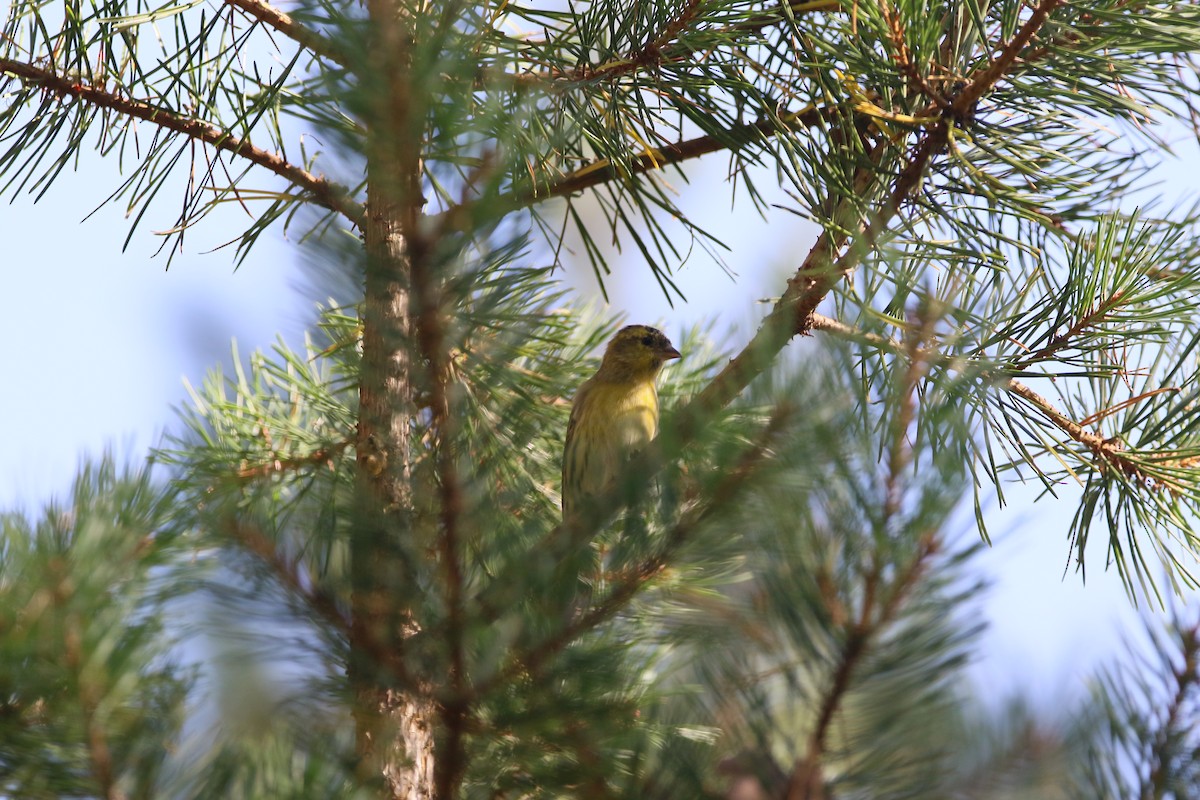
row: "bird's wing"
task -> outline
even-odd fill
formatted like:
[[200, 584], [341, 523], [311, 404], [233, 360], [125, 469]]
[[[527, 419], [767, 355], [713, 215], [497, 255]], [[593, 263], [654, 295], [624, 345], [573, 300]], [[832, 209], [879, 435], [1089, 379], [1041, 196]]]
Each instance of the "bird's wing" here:
[[573, 507], [578, 483], [580, 477], [578, 473], [579, 468], [574, 451], [575, 440], [579, 432], [579, 421], [583, 413], [583, 409], [591, 383], [587, 382], [581, 385], [574, 398], [565, 438], [562, 463], [562, 476], [561, 495], [564, 511], [569, 515]]
[[581, 385], [574, 399], [569, 418], [565, 441], [565, 449], [569, 448], [571, 444], [578, 427], [578, 421], [585, 403], [587, 395], [591, 387], [591, 382], [587, 381]]

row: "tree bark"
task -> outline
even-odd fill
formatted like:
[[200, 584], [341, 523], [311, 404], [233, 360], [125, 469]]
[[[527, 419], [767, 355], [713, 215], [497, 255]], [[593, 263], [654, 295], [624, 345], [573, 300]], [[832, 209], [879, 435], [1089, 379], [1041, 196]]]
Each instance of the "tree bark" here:
[[420, 552], [413, 505], [410, 427], [416, 412], [413, 400], [415, 371], [411, 288], [414, 236], [423, 205], [420, 158], [424, 113], [414, 99], [411, 52], [418, 7], [403, 0], [369, 0], [370, 32], [363, 67], [363, 110], [367, 130], [368, 210], [364, 233], [366, 256], [362, 365], [359, 400], [357, 506], [358, 516], [350, 544], [352, 594], [349, 678], [353, 692], [359, 777], [379, 787], [383, 796], [406, 800], [435, 798], [434, 707], [428, 682], [406, 671], [405, 642], [421, 629], [408, 592], [414, 585], [413, 555]]

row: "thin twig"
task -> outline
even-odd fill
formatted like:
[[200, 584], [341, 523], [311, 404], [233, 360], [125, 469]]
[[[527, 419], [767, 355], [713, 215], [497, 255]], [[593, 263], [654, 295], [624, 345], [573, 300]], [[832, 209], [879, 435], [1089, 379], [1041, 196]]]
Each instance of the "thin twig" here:
[[1014, 364], [1014, 369], [1021, 370], [1035, 363], [1048, 359], [1059, 350], [1072, 344], [1081, 333], [1089, 327], [1104, 320], [1107, 315], [1115, 309], [1120, 308], [1120, 302], [1126, 294], [1122, 292], [1116, 292], [1092, 311], [1082, 316], [1066, 330], [1050, 338], [1047, 344], [1038, 350], [1027, 355]]
[[[1027, 64], [1044, 58], [1051, 50], [1052, 46], [1056, 46], [1076, 44], [1083, 39], [1083, 34], [1078, 31], [1078, 25], [1091, 25], [1102, 24], [1103, 20], [1086, 10], [1080, 10], [1074, 26], [1066, 29], [1064, 33], [1051, 39], [1049, 43], [1027, 51], [1021, 55], [1021, 61]], [[1144, 6], [1139, 2], [1131, 2], [1131, 0], [1118, 0], [1110, 10], [1132, 10], [1136, 13]]]
[[225, 0], [228, 4], [241, 10], [255, 19], [279, 32], [315, 54], [345, 68], [350, 69], [350, 59], [339, 49], [334, 41], [309, 27], [298, 22], [285, 12], [262, 0]]
[[897, 518], [902, 509], [903, 492], [902, 479], [912, 458], [912, 451], [909, 438], [909, 430], [917, 413], [917, 393], [928, 370], [927, 348], [933, 336], [934, 315], [927, 315], [918, 326], [913, 326], [908, 332], [903, 347], [907, 363], [900, 392], [900, 400], [892, 424], [884, 514], [884, 526], [890, 524], [891, 520]]
[[[700, 4], [692, 0], [685, 11], [672, 20], [655, 40], [639, 49], [600, 65], [581, 64], [570, 70], [553, 69], [543, 72], [523, 72], [515, 75], [501, 74], [515, 85], [540, 87], [553, 91], [564, 91], [581, 84], [621, 77], [646, 69], [670, 64], [693, 57], [694, 50], [675, 41]], [[782, 14], [776, 12], [756, 15], [721, 30], [725, 34], [753, 35], [768, 26], [789, 22]], [[841, 0], [790, 0], [789, 11], [793, 14], [840, 10]]]
[[905, 76], [911, 89], [926, 97], [940, 107], [946, 108], [950, 103], [927, 82], [911, 59], [911, 53], [907, 45], [903, 24], [898, 15], [893, 12], [888, 0], [879, 0], [879, 9], [887, 29], [888, 37], [894, 48], [894, 60], [900, 73]]
[[1173, 634], [1179, 638], [1181, 662], [1178, 668], [1169, 668], [1169, 675], [1175, 687], [1167, 704], [1165, 718], [1153, 735], [1149, 753], [1151, 765], [1149, 773], [1142, 783], [1139, 798], [1163, 798], [1171, 794], [1177, 773], [1172, 762], [1180, 751], [1181, 739], [1185, 739], [1187, 735], [1181, 736], [1180, 728], [1190, 729], [1189, 698], [1200, 682], [1200, 626], [1194, 624], [1186, 628], [1177, 622]]
[[85, 669], [84, 636], [83, 623], [79, 611], [72, 607], [75, 598], [76, 586], [61, 559], [50, 562], [51, 597], [54, 604], [64, 614], [63, 635], [63, 649], [65, 666], [73, 672], [78, 688], [78, 698], [87, 741], [87, 750], [92, 774], [106, 800], [124, 800], [124, 795], [119, 791], [114, 774], [112, 754], [104, 728], [95, 718], [100, 699], [93, 681], [94, 670]]
[[731, 140], [745, 142], [778, 135], [782, 133], [811, 127], [832, 116], [833, 108], [827, 107], [807, 106], [799, 111], [782, 114], [777, 118], [761, 120], [755, 123], [735, 126], [725, 131], [719, 136], [705, 135], [656, 148], [642, 153], [632, 159], [628, 165], [614, 165], [609, 159], [602, 159], [580, 168], [542, 189], [529, 189], [527, 197], [520, 194], [514, 199], [520, 203], [573, 194], [620, 177], [626, 178], [727, 149]]
[[231, 518], [227, 524], [227, 528], [239, 544], [271, 569], [272, 573], [288, 591], [299, 597], [339, 630], [349, 631], [349, 619], [334, 599], [317, 588], [306, 585], [307, 581], [302, 580], [296, 569], [297, 565], [283, 556], [274, 543], [259, 527], [243, 521]]
[[118, 787], [115, 774], [112, 754], [105, 728], [96, 717], [100, 699], [93, 683], [93, 671], [84, 668], [83, 639], [82, 623], [78, 612], [68, 609], [64, 632], [64, 654], [67, 663], [74, 672], [79, 691], [80, 709], [87, 741], [87, 750], [92, 774], [97, 783], [105, 800], [125, 800], [125, 795]]
[[147, 121], [165, 130], [180, 134], [218, 149], [241, 157], [278, 175], [309, 194], [317, 204], [342, 215], [354, 225], [361, 228], [365, 219], [365, 211], [362, 205], [351, 198], [345, 188], [289, 162], [279, 155], [264, 150], [216, 125], [138, 100], [120, 96], [101, 87], [79, 81], [34, 64], [0, 57], [0, 73], [15, 76], [27, 85], [42, 88], [61, 97], [74, 97], [100, 108], [110, 109], [130, 118]]
[[1007, 391], [1023, 399], [1032, 405], [1057, 427], [1075, 441], [1086, 446], [1101, 463], [1107, 463], [1129, 477], [1146, 478], [1139, 465], [1124, 454], [1124, 446], [1119, 439], [1107, 439], [1086, 429], [1060, 411], [1050, 402], [1027, 386], [1014, 379], [1010, 379], [1003, 387]]
[[[1124, 454], [1124, 447], [1119, 440], [1105, 438], [1088, 430], [1064, 414], [1049, 401], [1015, 378], [1009, 378], [997, 384], [999, 388], [1021, 398], [1036, 408], [1045, 418], [1075, 441], [1087, 447], [1099, 460], [1116, 468], [1128, 476], [1146, 478], [1139, 465]], [[873, 333], [864, 332], [826, 316], [814, 314], [811, 327], [828, 333], [900, 355], [905, 355], [903, 344]], [[960, 360], [943, 356], [931, 361], [962, 372], [964, 366]], [[998, 377], [993, 370], [985, 370], [979, 376], [986, 381]]]

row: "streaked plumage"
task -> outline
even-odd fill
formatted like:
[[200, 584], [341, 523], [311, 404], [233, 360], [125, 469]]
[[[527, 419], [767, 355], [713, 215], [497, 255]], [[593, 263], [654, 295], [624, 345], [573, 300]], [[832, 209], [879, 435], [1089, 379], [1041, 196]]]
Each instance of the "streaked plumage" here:
[[649, 326], [633, 325], [621, 329], [609, 343], [598, 372], [580, 386], [573, 403], [564, 449], [562, 493], [564, 516], [569, 518], [586, 498], [599, 496], [613, 483], [629, 456], [653, 440], [658, 431], [659, 409], [655, 380], [665, 362], [681, 356], [663, 333]]

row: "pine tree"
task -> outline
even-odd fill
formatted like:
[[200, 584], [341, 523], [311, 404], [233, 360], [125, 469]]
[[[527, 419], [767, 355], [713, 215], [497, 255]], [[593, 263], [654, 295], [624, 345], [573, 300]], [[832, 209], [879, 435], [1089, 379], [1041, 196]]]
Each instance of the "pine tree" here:
[[[357, 298], [325, 306], [302, 353], [281, 345], [203, 383], [151, 470], [122, 471], [105, 459], [82, 471], [70, 499], [36, 519], [5, 516], [0, 585], [0, 793], [15, 797], [1183, 797], [1196, 795], [1196, 627], [1183, 616], [1154, 642], [1163, 661], [1146, 671], [1116, 667], [1098, 678], [1095, 702], [1056, 727], [1022, 712], [992, 719], [964, 694], [960, 669], [974, 647], [972, 562], [986, 557], [983, 505], [1011, 479], [1083, 486], [1068, 543], [1079, 571], [1095, 533], [1135, 599], [1193, 588], [1200, 479], [1195, 407], [1200, 279], [1195, 209], [1134, 209], [1173, 133], [1194, 123], [1200, 6], [1179, 0], [1008, 0], [596, 3], [302, 2], [284, 11], [259, 0], [168, 4], [14, 1], [0, 39], [0, 173], [13, 196], [40, 195], [90, 144], [126, 171], [114, 193], [138, 226], [165, 213], [157, 201], [187, 176], [165, 244], [168, 254], [221, 203], [240, 202], [255, 212], [246, 230], [225, 232], [248, 269], [264, 230], [289, 230], [307, 256], [357, 286]], [[614, 329], [565, 298], [555, 275], [564, 235], [578, 236], [600, 282], [607, 272], [601, 236], [635, 249], [664, 293], [688, 246], [721, 249], [720, 233], [691, 223], [669, 185], [701, 156], [725, 157], [734, 191], [766, 215], [800, 214], [821, 231], [745, 344], [691, 331], [665, 386], [662, 432], [584, 522], [561, 525], [558, 462], [570, 398]], [[971, 543], [954, 534], [954, 510], [973, 502], [980, 529]], [[765, 203], [761, 181], [778, 182], [792, 202], [780, 210]]]

